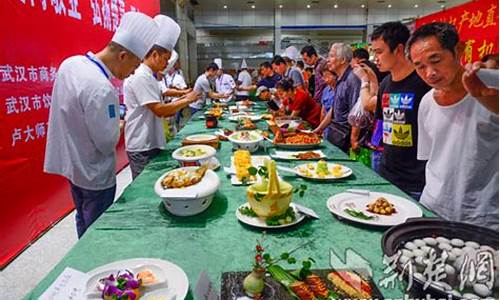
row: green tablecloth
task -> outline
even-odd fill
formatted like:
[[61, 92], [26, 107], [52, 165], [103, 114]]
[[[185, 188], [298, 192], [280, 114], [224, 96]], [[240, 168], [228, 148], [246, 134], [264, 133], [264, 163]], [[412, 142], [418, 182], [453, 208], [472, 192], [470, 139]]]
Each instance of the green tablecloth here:
[[[99, 266], [118, 260], [140, 257], [158, 258], [171, 261], [183, 268], [190, 281], [190, 291], [187, 299], [192, 299], [192, 292], [201, 271], [206, 270], [215, 285], [219, 288], [222, 273], [228, 271], [242, 271], [251, 269], [256, 239], [262, 238], [262, 231], [240, 224], [234, 215], [238, 206], [246, 202], [245, 187], [231, 185], [229, 179], [221, 169], [217, 173], [221, 180], [221, 185], [209, 209], [198, 215], [191, 217], [175, 217], [165, 211], [159, 198], [153, 190], [154, 183], [165, 171], [178, 166], [171, 158], [171, 152], [180, 145], [180, 141], [187, 134], [207, 132], [202, 121], [195, 120], [187, 125], [163, 152], [150, 163], [139, 177], [125, 190], [123, 194], [91, 227], [83, 237], [53, 270], [27, 295], [25, 299], [36, 299], [57, 277], [68, 266], [85, 272]], [[330, 248], [343, 256], [346, 249], [353, 249], [370, 262], [373, 269], [375, 283], [383, 277], [384, 266], [382, 262], [381, 238], [384, 231], [343, 222], [335, 218], [326, 208], [326, 200], [330, 196], [343, 191], [350, 186], [391, 193], [409, 198], [401, 191], [358, 162], [344, 161], [341, 163], [353, 168], [354, 177], [338, 183], [323, 184], [287, 177], [287, 181], [293, 184], [304, 183], [308, 185], [308, 190], [303, 198], [294, 195], [294, 201], [314, 209], [320, 216], [319, 220], [306, 220], [297, 226], [284, 230], [266, 232], [266, 245], [276, 254], [289, 250], [308, 239], [316, 239], [313, 243], [296, 252], [296, 257], [301, 258], [313, 257], [316, 261], [315, 268], [329, 268]], [[223, 165], [230, 165], [231, 145], [225, 141], [216, 155]], [[400, 288], [390, 290], [381, 289], [385, 297], [394, 298], [403, 296]], [[340, 151], [329, 144], [325, 146], [335, 153]], [[432, 216], [431, 212], [423, 209], [425, 216]]]

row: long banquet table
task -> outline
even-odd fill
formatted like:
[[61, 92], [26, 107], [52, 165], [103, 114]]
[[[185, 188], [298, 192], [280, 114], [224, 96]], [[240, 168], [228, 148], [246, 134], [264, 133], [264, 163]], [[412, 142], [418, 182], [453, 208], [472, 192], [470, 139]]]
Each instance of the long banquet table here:
[[[154, 183], [166, 171], [178, 167], [178, 163], [171, 157], [172, 152], [180, 146], [183, 138], [191, 134], [214, 133], [215, 129], [206, 129], [205, 120], [196, 114], [173, 140], [168, 143], [165, 150], [149, 164], [140, 176], [133, 181], [120, 197], [89, 229], [83, 237], [57, 265], [25, 298], [37, 299], [67, 266], [85, 272], [114, 261], [131, 258], [158, 258], [173, 262], [185, 270], [190, 282], [190, 289], [187, 299], [193, 299], [193, 291], [200, 272], [205, 270], [216, 287], [220, 289], [221, 273], [231, 271], [250, 271], [252, 264], [256, 240], [262, 238], [262, 231], [239, 223], [235, 215], [236, 208], [246, 202], [246, 186], [232, 186], [222, 167], [216, 172], [221, 180], [221, 185], [210, 207], [201, 214], [190, 217], [176, 217], [165, 211], [161, 200], [153, 190]], [[359, 162], [349, 160], [348, 156], [328, 142], [323, 142], [321, 147], [331, 161], [336, 161], [353, 169], [353, 175], [345, 180], [327, 183], [312, 182], [293, 177], [284, 178], [293, 185], [306, 184], [308, 188], [303, 199], [294, 194], [293, 201], [311, 208], [320, 216], [319, 220], [308, 219], [292, 228], [265, 232], [265, 243], [270, 251], [276, 255], [288, 251], [307, 240], [316, 239], [295, 254], [297, 258], [313, 257], [316, 262], [313, 268], [329, 268], [331, 248], [342, 257], [347, 249], [353, 250], [370, 262], [376, 283], [385, 278], [381, 240], [384, 230], [340, 221], [327, 210], [326, 203], [328, 198], [349, 188], [363, 189], [390, 193], [411, 199], [406, 194]], [[223, 166], [229, 166], [232, 153], [231, 142], [222, 142], [216, 156]], [[386, 298], [403, 298], [403, 286], [399, 283], [393, 290], [379, 287]], [[219, 121], [219, 128], [234, 129], [236, 123], [230, 123], [227, 118]], [[291, 166], [297, 163], [279, 161], [280, 165]], [[422, 207], [425, 217], [435, 215]], [[259, 122], [258, 126], [263, 129], [266, 122]]]

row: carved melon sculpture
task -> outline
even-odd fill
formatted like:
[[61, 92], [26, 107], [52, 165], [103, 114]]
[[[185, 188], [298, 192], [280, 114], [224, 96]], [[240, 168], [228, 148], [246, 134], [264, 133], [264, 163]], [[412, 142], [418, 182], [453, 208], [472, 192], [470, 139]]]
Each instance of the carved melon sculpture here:
[[247, 199], [252, 209], [259, 217], [266, 218], [284, 214], [288, 208], [292, 200], [293, 189], [292, 185], [284, 181], [279, 181], [276, 170], [276, 163], [272, 160], [266, 160], [264, 164], [268, 172], [268, 178], [262, 178], [262, 181], [254, 184], [247, 188]]

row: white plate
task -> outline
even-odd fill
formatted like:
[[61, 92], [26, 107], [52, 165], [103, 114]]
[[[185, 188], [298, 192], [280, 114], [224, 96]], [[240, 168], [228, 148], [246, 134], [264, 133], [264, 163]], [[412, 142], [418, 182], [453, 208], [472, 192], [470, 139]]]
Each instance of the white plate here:
[[[308, 151], [281, 151], [277, 150], [272, 154], [270, 155], [274, 158], [276, 158], [286, 160], [300, 160], [294, 156], [303, 153], [310, 152]], [[326, 155], [320, 150], [315, 150], [311, 151], [320, 155], [320, 157], [318, 158], [308, 159], [311, 160], [315, 160], [319, 159], [326, 158]]]
[[[228, 136], [228, 140], [233, 143], [242, 144], [253, 144], [261, 142], [263, 139], [263, 137], [260, 130], [243, 130], [241, 131], [236, 131], [232, 133], [232, 134]], [[244, 134], [248, 134], [255, 138], [254, 140], [242, 140], [241, 137]]]
[[261, 115], [233, 115], [228, 118], [230, 121], [237, 122], [241, 119], [245, 119], [246, 118], [251, 120], [252, 121], [257, 121], [261, 120]]
[[321, 144], [321, 140], [319, 143], [311, 144], [294, 144], [276, 143], [272, 143], [278, 148], [294, 150], [299, 150], [312, 149], [320, 146]]
[[267, 225], [264, 219], [256, 217], [251, 217], [244, 215], [242, 215], [239, 211], [240, 208], [246, 207], [250, 207], [249, 203], [245, 203], [237, 208], [236, 212], [236, 216], [241, 222], [254, 227], [270, 229], [268, 228], [283, 228], [293, 226], [301, 222], [305, 217], [305, 215], [301, 214], [292, 202], [290, 205], [293, 209], [295, 213], [296, 218], [295, 219], [292, 223], [275, 226], [271, 226]]
[[[189, 162], [193, 162], [201, 160], [206, 159], [215, 155], [216, 153], [216, 149], [210, 146], [206, 145], [199, 144], [201, 145], [190, 145], [179, 148], [172, 153], [172, 156], [175, 160]], [[191, 157], [186, 157], [181, 155], [182, 151], [191, 149], [195, 149], [198, 148], [204, 150], [205, 154], [199, 156]]]
[[212, 158], [208, 159], [202, 163], [205, 164], [205, 163], [207, 164], [209, 169], [214, 170], [216, 170], [221, 167], [221, 165], [219, 161], [216, 157], [210, 157]]
[[[299, 165], [294, 168], [295, 171], [298, 176], [308, 179], [320, 181], [328, 181], [340, 179], [348, 177], [352, 174], [352, 170], [349, 168], [343, 165], [331, 163], [327, 162], [328, 169], [331, 173], [332, 168], [337, 165], [340, 165], [342, 168], [342, 176], [336, 177], [331, 174], [327, 176], [323, 177], [318, 177], [315, 173], [315, 171], [317, 163], [308, 163]], [[308, 165], [313, 165], [314, 167], [312, 170], [308, 169], [312, 174], [314, 176], [307, 176], [303, 174], [299, 171], [301, 168], [307, 168]]]
[[[165, 299], [184, 299], [188, 293], [189, 283], [187, 276], [183, 270], [178, 266], [168, 261], [158, 259], [146, 258], [135, 258], [133, 259], [121, 260], [95, 268], [87, 273], [91, 277], [86, 285], [87, 289], [85, 293], [89, 299], [102, 299], [100, 293], [97, 288], [96, 276], [104, 275], [98, 278], [99, 279], [108, 275], [114, 273], [118, 270], [129, 270], [135, 274], [144, 268], [148, 268], [154, 272], [159, 272], [157, 280], [164, 279], [161, 283], [143, 287], [143, 295], [140, 299], [147, 299], [152, 296], [156, 295], [165, 297], [166, 296], [171, 297]], [[158, 277], [163, 276], [162, 279]]]
[[[231, 181], [232, 185], [248, 185], [252, 184], [256, 182], [256, 180], [253, 180], [244, 182], [240, 181], [234, 173], [236, 173], [236, 170], [234, 164], [234, 156], [231, 156], [231, 164], [228, 171], [232, 174], [231, 177]], [[251, 163], [253, 167], [258, 168], [265, 165], [264, 164], [265, 159], [271, 159], [269, 156], [265, 155], [252, 155], [251, 158]]]
[[209, 140], [217, 139], [217, 136], [213, 135], [205, 134], [194, 134], [196, 135], [191, 135], [186, 137], [185, 139], [188, 141], [195, 142], [201, 142]]
[[[422, 211], [419, 206], [410, 200], [395, 195], [384, 193], [374, 192], [370, 192], [370, 195], [362, 195], [350, 193], [340, 193], [329, 198], [327, 202], [327, 208], [334, 214], [342, 218], [359, 223], [385, 227], [390, 226], [394, 226], [405, 222], [409, 218], [422, 217]], [[366, 209], [366, 205], [373, 202], [379, 197], [383, 197], [393, 204], [397, 212], [389, 216], [380, 215], [369, 212]], [[344, 211], [347, 207], [358, 211], [362, 211], [365, 215], [372, 216], [376, 216], [376, 218], [371, 220], [365, 220], [353, 217]]]
[[288, 126], [287, 128], [291, 130], [294, 130], [303, 123], [302, 119], [299, 117], [277, 117], [275, 120], [277, 126], [280, 127], [284, 126], [284, 125], [288, 124]]
[[160, 289], [145, 293], [140, 296], [140, 300], [155, 300], [159, 299], [172, 300], [178, 300], [183, 299], [178, 297], [177, 296], [175, 289], [163, 288], [165, 289]]

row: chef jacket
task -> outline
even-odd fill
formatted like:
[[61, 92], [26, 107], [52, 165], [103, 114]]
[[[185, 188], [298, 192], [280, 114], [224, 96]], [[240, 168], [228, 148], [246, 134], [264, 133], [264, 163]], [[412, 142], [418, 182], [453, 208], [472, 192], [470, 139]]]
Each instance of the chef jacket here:
[[[216, 92], [222, 94], [227, 94], [231, 93], [236, 86], [235, 82], [231, 75], [223, 73], [220, 77], [217, 77], [215, 81], [216, 83]], [[230, 101], [230, 96], [229, 98], [221, 99], [223, 101]]]
[[111, 82], [112, 75], [108, 68], [90, 51], [86, 56], [74, 56], [66, 59], [60, 66], [53, 89], [49, 118], [47, 140], [44, 165], [45, 172], [64, 176], [76, 186], [91, 190], [101, 190], [109, 188], [116, 184], [115, 171], [115, 148], [119, 138], [119, 99], [118, 92]]
[[130, 152], [141, 152], [156, 149], [164, 149], [166, 144], [162, 118], [156, 116], [147, 106], [147, 104], [154, 103], [161, 103], [162, 95], [157, 79], [154, 77], [153, 72], [147, 65], [141, 64], [135, 71], [133, 75], [129, 76], [124, 82], [124, 101], [127, 108], [127, 113], [125, 119], [125, 142], [126, 150]]

